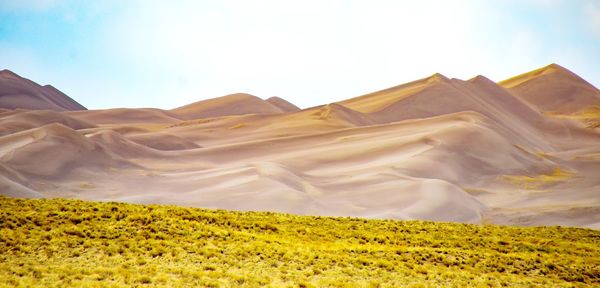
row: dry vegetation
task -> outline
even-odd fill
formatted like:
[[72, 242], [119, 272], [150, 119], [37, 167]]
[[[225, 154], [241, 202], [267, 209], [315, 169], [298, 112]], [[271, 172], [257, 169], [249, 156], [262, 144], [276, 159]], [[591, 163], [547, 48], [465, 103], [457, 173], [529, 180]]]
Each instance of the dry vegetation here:
[[586, 127], [591, 128], [600, 128], [600, 106], [594, 106], [587, 108], [582, 111], [579, 112], [574, 115], [575, 118], [580, 120], [586, 124]]
[[543, 188], [547, 186], [562, 182], [567, 180], [575, 175], [571, 172], [564, 170], [559, 167], [555, 167], [555, 169], [551, 172], [546, 174], [542, 174], [534, 176], [516, 175], [503, 175], [502, 178], [516, 185], [526, 189], [535, 190]]
[[547, 115], [560, 118], [573, 119], [582, 122], [586, 127], [591, 129], [600, 128], [600, 106], [596, 105], [593, 105], [582, 110], [571, 114], [564, 115], [554, 112], [550, 112], [546, 113]]
[[471, 225], [414, 221], [399, 221], [297, 216], [283, 214], [210, 210], [166, 206], [87, 202], [61, 199], [45, 200], [26, 200], [0, 197], [0, 286], [44, 287], [83, 286], [87, 287], [110, 286], [237, 287], [241, 286], [330, 287], [474, 287], [531, 286], [590, 287], [600, 285], [600, 231], [574, 228], [550, 227], [533, 228]]

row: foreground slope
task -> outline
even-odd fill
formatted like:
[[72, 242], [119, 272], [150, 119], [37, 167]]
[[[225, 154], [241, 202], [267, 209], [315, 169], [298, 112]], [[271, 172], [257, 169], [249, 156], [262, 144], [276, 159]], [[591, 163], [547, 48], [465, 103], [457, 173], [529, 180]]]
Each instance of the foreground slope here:
[[232, 287], [421, 287], [499, 287], [503, 286], [552, 287], [592, 287], [600, 285], [600, 232], [586, 229], [551, 227], [525, 228], [408, 221], [371, 220], [297, 216], [282, 214], [193, 209], [169, 206], [147, 206], [113, 203], [99, 203], [70, 200], [27, 200], [0, 197], [0, 287], [125, 286]]

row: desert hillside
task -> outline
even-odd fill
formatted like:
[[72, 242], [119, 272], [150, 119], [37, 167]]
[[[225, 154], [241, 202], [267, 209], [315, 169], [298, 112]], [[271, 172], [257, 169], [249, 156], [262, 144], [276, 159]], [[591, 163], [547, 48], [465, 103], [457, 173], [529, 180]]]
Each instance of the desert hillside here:
[[383, 219], [411, 219], [519, 225], [558, 225], [600, 228], [600, 91], [574, 73], [556, 64], [550, 65], [497, 83], [483, 76], [461, 81], [438, 74], [405, 84], [338, 102], [302, 109], [278, 96], [264, 99], [252, 95], [240, 93], [197, 102], [170, 110], [151, 108], [123, 108], [88, 110], [51, 86], [42, 86], [6, 70], [0, 72], [0, 194], [13, 197], [50, 198], [56, 197], [149, 204], [167, 204], [246, 211], [267, 211], [320, 216], [350, 216]]

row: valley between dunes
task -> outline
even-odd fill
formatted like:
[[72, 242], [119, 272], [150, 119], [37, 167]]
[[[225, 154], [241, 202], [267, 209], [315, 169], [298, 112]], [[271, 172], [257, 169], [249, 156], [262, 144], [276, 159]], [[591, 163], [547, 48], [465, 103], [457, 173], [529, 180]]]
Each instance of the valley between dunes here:
[[52, 86], [42, 86], [6, 70], [0, 72], [0, 194], [11, 197], [48, 198], [56, 197], [149, 204], [173, 204], [193, 207], [282, 212], [305, 215], [344, 216], [390, 219], [411, 219], [519, 225], [564, 225], [600, 229], [600, 90], [556, 63], [497, 83], [480, 75], [468, 80], [451, 79], [439, 74], [412, 82], [336, 103], [301, 109], [279, 97], [264, 99], [247, 94], [235, 94], [201, 101], [170, 110], [119, 108], [103, 110], [88, 110]]

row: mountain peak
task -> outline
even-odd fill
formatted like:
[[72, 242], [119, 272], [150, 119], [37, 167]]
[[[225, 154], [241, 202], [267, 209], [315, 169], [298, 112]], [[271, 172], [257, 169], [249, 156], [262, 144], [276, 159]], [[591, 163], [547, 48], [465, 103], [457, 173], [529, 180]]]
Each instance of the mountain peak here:
[[545, 66], [516, 76], [510, 78], [497, 83], [506, 88], [513, 88], [529, 81], [545, 75], [549, 75], [554, 74], [564, 77], [583, 80], [573, 72], [555, 63], [550, 64]]
[[273, 105], [269, 102], [259, 97], [245, 93], [237, 93], [199, 101], [169, 110], [184, 119], [208, 118], [225, 116], [249, 114], [275, 114], [282, 113], [281, 109]]
[[487, 83], [491, 82], [494, 83], [493, 81], [486, 77], [482, 75], [478, 75], [468, 80], [468, 82], [477, 83]]
[[591, 84], [573, 72], [557, 64], [553, 63], [537, 69], [511, 78], [497, 83], [510, 90], [516, 95], [533, 105], [540, 111], [544, 112], [563, 113], [572, 113], [584, 109], [589, 106], [600, 105], [600, 91]]
[[556, 63], [552, 63], [542, 68], [549, 69], [556, 69], [567, 70], [567, 69], [560, 65]]
[[4, 70], [0, 70], [0, 76], [5, 77], [16, 77], [14, 78], [20, 77], [20, 76], [10, 70], [6, 69], [2, 69]]
[[301, 109], [300, 108], [288, 101], [279, 97], [275, 96], [274, 96], [267, 99], [265, 100], [280, 109], [284, 112], [289, 112], [298, 111]]
[[51, 85], [42, 86], [7, 69], [4, 69], [0, 71], [0, 93], [3, 97], [0, 100], [0, 108], [11, 109], [16, 109], [18, 108], [36, 110], [53, 110], [57, 111], [74, 110], [83, 110], [87, 109]]
[[429, 82], [442, 82], [449, 81], [449, 78], [440, 73], [435, 73], [425, 79]]
[[556, 73], [556, 72], [569, 74], [570, 75], [576, 75], [573, 72], [562, 66], [555, 63], [552, 63], [539, 69], [541, 73], [540, 74]]
[[[216, 99], [229, 99], [233, 100], [252, 99], [258, 99], [262, 100], [262, 98], [246, 93], [232, 93], [234, 94], [230, 94], [215, 98]], [[212, 99], [207, 99], [210, 100]]]

